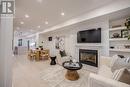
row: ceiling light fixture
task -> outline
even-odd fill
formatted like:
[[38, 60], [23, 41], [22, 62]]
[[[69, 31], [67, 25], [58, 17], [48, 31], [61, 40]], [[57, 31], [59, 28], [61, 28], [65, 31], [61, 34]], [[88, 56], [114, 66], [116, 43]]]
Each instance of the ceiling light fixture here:
[[37, 26], [39, 28], [42, 26]]
[[43, 0], [37, 0], [37, 2], [42, 3]]
[[24, 24], [23, 20], [22, 22], [21, 20], [20, 24]]
[[48, 24], [48, 21], [46, 21], [45, 24]]
[[25, 18], [29, 18], [29, 15], [27, 14], [25, 14]]
[[66, 14], [63, 12], [60, 14], [63, 16]]

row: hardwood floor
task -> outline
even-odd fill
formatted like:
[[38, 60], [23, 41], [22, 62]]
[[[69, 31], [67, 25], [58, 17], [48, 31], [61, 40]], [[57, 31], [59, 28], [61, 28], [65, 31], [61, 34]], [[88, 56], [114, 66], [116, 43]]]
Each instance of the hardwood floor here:
[[84, 69], [78, 70], [78, 71], [80, 78], [78, 80], [74, 81], [67, 80], [65, 77], [65, 74], [67, 70], [62, 67], [63, 66], [57, 65], [51, 66], [50, 63], [50, 61], [48, 60], [36, 62], [37, 61], [32, 61], [28, 60], [26, 56], [24, 55], [22, 56], [15, 56], [15, 60], [13, 68], [13, 87], [87, 87], [88, 78], [89, 72]]
[[50, 66], [50, 64], [49, 66], [50, 61], [46, 60], [46, 62], [41, 61], [39, 62], [33, 62], [27, 59], [28, 58], [24, 55], [25, 56], [15, 56], [15, 60], [13, 70], [13, 86], [16, 87], [50, 87], [47, 83], [40, 78], [40, 72], [44, 71], [42, 70], [44, 69]]

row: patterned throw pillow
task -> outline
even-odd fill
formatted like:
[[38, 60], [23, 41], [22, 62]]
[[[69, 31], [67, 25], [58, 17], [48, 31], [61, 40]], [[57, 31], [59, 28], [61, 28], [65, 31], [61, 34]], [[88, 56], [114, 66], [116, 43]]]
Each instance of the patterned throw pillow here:
[[127, 63], [130, 63], [130, 57], [129, 57], [125, 59], [126, 64]]
[[124, 68], [125, 67], [129, 69], [130, 69], [130, 61], [129, 63], [130, 59], [130, 58], [122, 58], [124, 59], [120, 58], [117, 58], [116, 60], [111, 67], [111, 71], [113, 72], [118, 69]]

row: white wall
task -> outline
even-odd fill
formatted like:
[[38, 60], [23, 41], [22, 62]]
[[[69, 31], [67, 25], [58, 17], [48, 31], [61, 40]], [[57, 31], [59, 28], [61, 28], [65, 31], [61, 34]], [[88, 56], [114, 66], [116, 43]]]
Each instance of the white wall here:
[[[96, 20], [98, 21], [94, 21], [87, 23], [89, 22], [83, 22], [72, 27], [68, 27], [65, 29], [59, 30], [61, 31], [50, 32], [47, 34], [43, 34], [45, 35], [40, 36], [40, 41], [44, 41], [43, 47], [49, 49], [50, 49], [51, 53], [52, 52], [56, 51], [54, 50], [55, 48], [55, 42], [54, 38], [57, 36], [64, 36], [65, 38], [65, 48], [66, 52], [74, 57], [75, 57], [76, 53], [76, 46], [75, 46], [77, 43], [77, 32], [83, 30], [97, 28], [101, 27], [102, 29], [102, 40], [101, 55], [105, 56], [109, 56], [109, 33], [108, 28], [109, 30], [109, 23], [106, 19], [106, 21], [100, 21]], [[53, 37], [53, 41], [48, 41], [48, 37], [49, 37], [51, 36]]]

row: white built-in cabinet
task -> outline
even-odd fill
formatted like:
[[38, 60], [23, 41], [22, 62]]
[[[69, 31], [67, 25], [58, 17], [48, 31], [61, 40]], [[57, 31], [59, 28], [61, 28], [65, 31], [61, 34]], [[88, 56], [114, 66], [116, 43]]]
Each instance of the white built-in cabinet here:
[[[122, 19], [113, 20], [109, 22], [110, 26], [109, 31], [109, 52], [110, 56], [112, 56], [116, 54], [120, 55], [129, 56], [130, 56], [130, 48], [126, 48], [125, 45], [130, 45], [130, 40], [127, 39], [129, 38], [123, 38], [121, 37], [121, 33], [122, 30], [126, 30], [127, 29], [124, 24], [125, 22], [125, 18], [120, 18]], [[118, 33], [120, 36], [119, 38], [114, 38], [113, 35], [114, 33]], [[113, 28], [111, 27], [116, 25], [120, 25], [122, 26]], [[113, 47], [115, 48], [110, 48]]]

